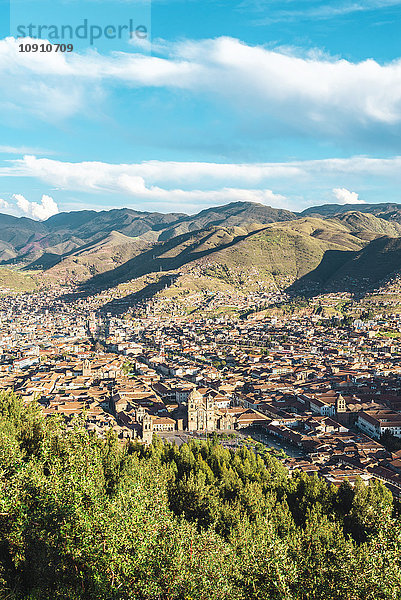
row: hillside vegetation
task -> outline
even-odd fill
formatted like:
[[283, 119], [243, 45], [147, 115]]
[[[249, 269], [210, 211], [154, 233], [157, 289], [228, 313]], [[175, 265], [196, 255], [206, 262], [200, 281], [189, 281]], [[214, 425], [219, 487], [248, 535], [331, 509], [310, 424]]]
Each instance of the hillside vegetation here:
[[190, 216], [180, 213], [155, 213], [143, 212], [125, 208], [106, 211], [80, 211], [58, 214], [41, 223], [25, 217], [21, 218], [0, 214], [0, 260], [7, 261], [11, 264], [28, 265], [37, 260], [45, 253], [62, 257], [66, 254], [92, 243], [99, 242], [113, 232], [118, 232], [130, 238], [139, 238], [149, 242], [169, 239], [180, 234], [222, 224], [233, 226], [255, 222], [268, 223], [295, 218], [295, 214], [287, 211], [249, 202], [236, 202], [224, 206], [203, 210], [198, 214]]
[[382, 237], [371, 242], [368, 246], [357, 252], [327, 252], [317, 268], [295, 283], [294, 290], [313, 290], [329, 292], [346, 291], [357, 293], [370, 291], [379, 287], [398, 274], [401, 267], [401, 238], [394, 238]]
[[215, 441], [186, 443], [180, 448], [156, 441], [148, 450], [140, 444], [121, 445], [110, 432], [104, 441], [87, 433], [78, 421], [71, 432], [58, 419], [45, 420], [33, 405], [25, 406], [13, 393], [0, 393], [0, 598], [11, 600], [85, 599], [108, 600], [347, 600], [390, 600], [401, 596], [401, 526], [389, 492], [379, 483], [359, 484], [353, 489], [346, 481], [337, 489], [314, 477], [299, 473], [290, 478], [283, 466], [261, 447], [255, 452], [244, 447], [237, 451], [226, 450]]
[[[133, 291], [144, 298], [160, 292], [167, 293], [173, 298], [177, 287], [180, 293], [203, 289], [204, 293], [249, 291], [290, 287], [294, 292], [317, 293], [324, 291], [364, 291], [373, 289], [398, 273], [401, 267], [394, 240], [401, 239], [401, 216], [398, 223], [397, 205], [358, 205], [361, 210], [350, 210], [350, 206], [329, 205], [308, 209], [304, 216], [258, 204], [238, 202], [205, 210], [195, 215], [148, 213], [124, 209], [97, 212], [85, 211], [57, 215], [42, 223], [0, 214], [0, 260], [7, 267], [23, 267], [29, 275], [24, 284], [44, 286], [79, 284], [83, 293], [91, 293], [130, 282]], [[146, 288], [146, 279], [161, 273], [167, 274], [160, 284]], [[18, 286], [22, 285], [23, 272], [20, 268], [15, 278]], [[368, 267], [372, 260], [376, 264], [372, 270]]]
[[265, 225], [257, 223], [231, 227], [212, 227], [181, 235], [160, 243], [139, 254], [119, 267], [105, 272], [88, 280], [87, 284], [98, 289], [109, 287], [153, 273], [167, 272], [181, 276], [181, 286], [186, 286], [185, 277], [192, 282], [194, 271], [209, 279], [204, 288], [213, 290], [213, 281], [216, 285], [216, 290], [220, 289], [217, 280], [222, 280], [236, 289], [240, 281], [242, 289], [254, 289], [256, 281], [271, 286], [286, 287], [318, 267], [327, 251], [358, 251], [384, 231], [395, 232], [398, 227], [401, 233], [401, 225], [391, 224], [372, 216], [353, 214], [342, 218], [330, 219], [306, 218]]
[[0, 267], [0, 294], [12, 292], [28, 292], [36, 290], [38, 286], [36, 279], [32, 274], [17, 271], [2, 267]]

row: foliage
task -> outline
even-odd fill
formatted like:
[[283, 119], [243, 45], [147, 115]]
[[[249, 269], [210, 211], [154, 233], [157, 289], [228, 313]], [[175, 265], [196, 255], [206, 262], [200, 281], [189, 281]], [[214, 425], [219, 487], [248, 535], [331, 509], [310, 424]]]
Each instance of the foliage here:
[[401, 527], [393, 511], [391, 494], [379, 483], [351, 487], [346, 481], [338, 490], [317, 478], [299, 472], [289, 478], [286, 469], [268, 452], [259, 455], [257, 447], [229, 450], [219, 445], [217, 436], [178, 447], [155, 440], [148, 449], [138, 442], [123, 444], [109, 431], [102, 440], [88, 433], [78, 420], [70, 430], [57, 418], [45, 419], [34, 405], [26, 405], [12, 393], [0, 393], [0, 598], [35, 600], [53, 599], [140, 600], [363, 600], [399, 598], [401, 594]]

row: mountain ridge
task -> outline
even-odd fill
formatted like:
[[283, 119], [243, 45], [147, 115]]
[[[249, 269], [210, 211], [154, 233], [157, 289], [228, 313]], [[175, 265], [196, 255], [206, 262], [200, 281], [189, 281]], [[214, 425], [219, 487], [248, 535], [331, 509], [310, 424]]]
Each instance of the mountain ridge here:
[[316, 269], [327, 251], [359, 251], [373, 239], [381, 236], [383, 229], [389, 228], [392, 234], [395, 230], [401, 237], [401, 225], [394, 226], [374, 217], [373, 224], [380, 232], [376, 233], [368, 228], [372, 220], [358, 219], [354, 213], [351, 220], [343, 219], [323, 219], [311, 217], [267, 224], [254, 224], [242, 227], [227, 227], [215, 226], [179, 235], [151, 247], [115, 269], [99, 274], [85, 282], [84, 288], [104, 289], [157, 272], [172, 272], [176, 275], [184, 269], [214, 265], [224, 266], [227, 279], [247, 281], [252, 278], [252, 273], [263, 284], [284, 288]]
[[[63, 254], [88, 243], [98, 241], [113, 230], [133, 238], [142, 238], [147, 241], [155, 243], [161, 237], [165, 240], [177, 235], [227, 221], [232, 225], [254, 222], [267, 223], [294, 218], [296, 213], [259, 204], [237, 202], [217, 207], [213, 207], [191, 216], [183, 213], [163, 213], [140, 211], [125, 208], [106, 211], [76, 211], [68, 213], [60, 213], [40, 222], [24, 217], [16, 217], [0, 214], [0, 242], [10, 245], [10, 264], [28, 264], [35, 261], [45, 252], [56, 254]], [[0, 246], [0, 263], [1, 261], [1, 244]]]
[[[233, 289], [255, 289], [256, 282], [263, 286], [277, 286], [281, 289], [314, 291], [341, 288], [341, 276], [346, 289], [352, 288], [348, 281], [355, 280], [354, 289], [372, 287], [388, 277], [390, 272], [382, 259], [383, 251], [375, 241], [380, 238], [401, 240], [401, 205], [387, 203], [370, 205], [328, 205], [310, 208], [298, 213], [247, 202], [237, 202], [203, 210], [195, 214], [142, 212], [129, 209], [115, 209], [108, 211], [80, 211], [56, 215], [43, 222], [0, 214], [0, 266], [13, 266], [34, 274], [40, 285], [47, 287], [55, 285], [77, 285], [85, 291], [106, 289], [134, 280], [138, 281], [161, 272], [173, 274], [171, 281], [179, 275], [184, 288], [187, 280], [197, 287]], [[366, 255], [379, 266], [374, 277], [362, 281]], [[387, 240], [388, 252], [394, 273], [398, 268], [398, 249]], [[352, 267], [354, 258], [360, 266], [359, 272]]]

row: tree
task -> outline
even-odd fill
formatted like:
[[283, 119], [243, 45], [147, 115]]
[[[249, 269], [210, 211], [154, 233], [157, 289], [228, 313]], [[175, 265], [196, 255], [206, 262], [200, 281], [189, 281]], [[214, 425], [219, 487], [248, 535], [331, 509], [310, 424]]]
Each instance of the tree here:
[[392, 514], [392, 497], [380, 482], [357, 483], [354, 489], [345, 480], [338, 491], [317, 478], [298, 472], [290, 478], [282, 465], [268, 452], [262, 457], [245, 446], [236, 451], [221, 447], [217, 439], [174, 446], [155, 439], [148, 448], [138, 442], [121, 443], [111, 431], [102, 439], [88, 433], [79, 419], [67, 426], [61, 418], [45, 418], [35, 406], [26, 404], [15, 394], [1, 392], [0, 401], [0, 597], [12, 600], [93, 600], [271, 600], [370, 600], [390, 600], [401, 597], [401, 527], [397, 514]]

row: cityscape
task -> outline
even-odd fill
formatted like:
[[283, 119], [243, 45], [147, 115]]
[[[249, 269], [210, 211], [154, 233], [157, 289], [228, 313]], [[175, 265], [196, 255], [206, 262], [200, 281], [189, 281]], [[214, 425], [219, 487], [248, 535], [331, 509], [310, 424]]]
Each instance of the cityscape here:
[[401, 0], [0, 0], [0, 600], [401, 600]]
[[[253, 306], [254, 310], [243, 319], [221, 314], [217, 318], [163, 314], [166, 298], [142, 301], [122, 315], [104, 311], [102, 302], [108, 306], [109, 293], [85, 299], [55, 292], [3, 295], [0, 305], [1, 389], [14, 390], [28, 403], [37, 403], [45, 416], [60, 415], [72, 426], [76, 419], [82, 419], [88, 431], [103, 438], [111, 428], [120, 440], [138, 440], [147, 445], [151, 443], [154, 435], [177, 444], [216, 433], [224, 446], [233, 447], [248, 443], [269, 448], [291, 473], [298, 469], [309, 474], [315, 473], [329, 484], [339, 485], [343, 481], [379, 479], [397, 499], [401, 492], [401, 302], [388, 309], [390, 294], [382, 291], [380, 303], [356, 316], [359, 304], [345, 294], [319, 296], [286, 314], [285, 309], [292, 301], [283, 293], [241, 296], [243, 312]], [[233, 297], [216, 294], [215, 302], [229, 310]]]

